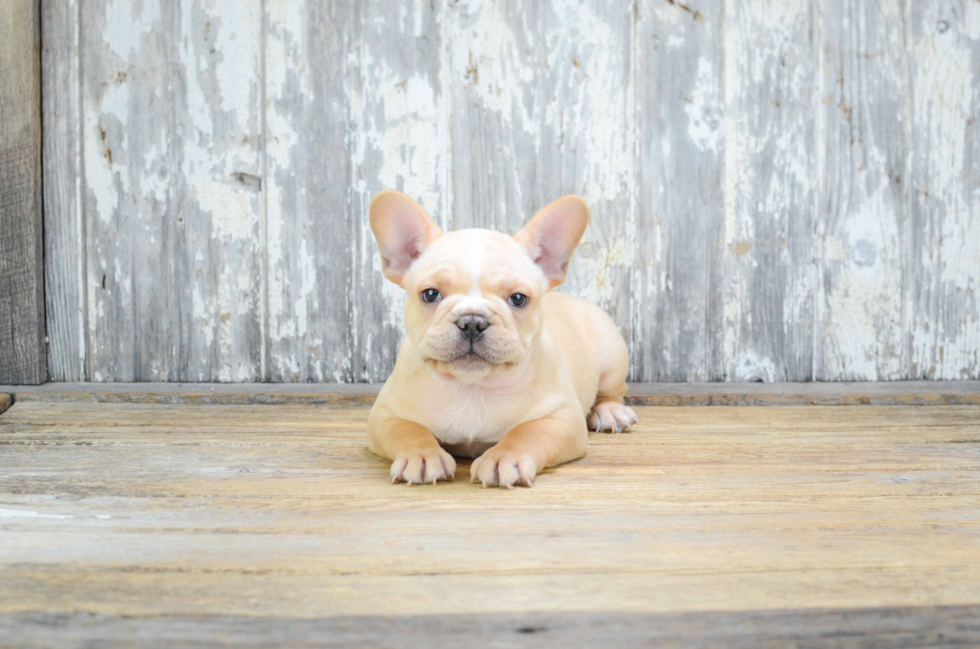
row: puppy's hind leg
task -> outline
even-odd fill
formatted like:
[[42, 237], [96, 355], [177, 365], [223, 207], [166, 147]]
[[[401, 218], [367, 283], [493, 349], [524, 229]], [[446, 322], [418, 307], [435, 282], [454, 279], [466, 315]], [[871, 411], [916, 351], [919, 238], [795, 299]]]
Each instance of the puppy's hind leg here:
[[617, 433], [638, 422], [637, 414], [623, 403], [626, 390], [626, 378], [628, 371], [628, 348], [617, 331], [616, 335], [600, 361], [600, 375], [596, 400], [588, 417], [588, 429], [595, 431]]

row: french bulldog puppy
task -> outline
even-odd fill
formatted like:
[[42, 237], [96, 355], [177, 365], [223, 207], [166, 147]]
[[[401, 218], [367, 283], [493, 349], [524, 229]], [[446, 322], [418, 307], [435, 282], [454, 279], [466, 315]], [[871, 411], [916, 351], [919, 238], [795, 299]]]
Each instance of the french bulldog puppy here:
[[392, 372], [369, 415], [368, 446], [374, 453], [391, 460], [391, 482], [428, 483], [455, 478], [455, 456], [476, 457], [471, 467], [471, 481], [510, 488], [520, 483], [530, 487], [541, 469], [578, 458], [586, 452], [587, 429], [618, 432], [637, 422], [636, 414], [623, 403], [628, 367], [627, 345], [610, 317], [597, 306], [573, 296], [550, 291], [565, 280], [570, 259], [589, 222], [589, 208], [579, 196], [566, 196], [546, 206], [514, 237], [491, 230], [472, 229], [443, 233], [415, 200], [395, 190], [377, 193], [370, 206], [370, 223], [382, 256], [385, 277], [407, 290], [405, 309], [406, 334]]

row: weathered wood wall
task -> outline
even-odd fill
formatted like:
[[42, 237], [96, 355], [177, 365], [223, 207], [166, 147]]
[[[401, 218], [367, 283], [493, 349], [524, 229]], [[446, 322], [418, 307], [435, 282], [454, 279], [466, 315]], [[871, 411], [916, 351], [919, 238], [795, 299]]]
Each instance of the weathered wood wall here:
[[36, 384], [46, 381], [46, 369], [42, 219], [41, 86], [39, 5], [33, 0], [3, 0], [0, 4], [0, 383]]
[[401, 291], [384, 280], [366, 219], [370, 195], [383, 188], [398, 188], [416, 197], [444, 227], [494, 227], [513, 231], [540, 206], [563, 193], [582, 193], [594, 212], [566, 289], [592, 299], [613, 313], [631, 344], [634, 381], [963, 379], [980, 377], [980, 12], [977, 0], [550, 0], [248, 0], [43, 1], [47, 309], [51, 375], [58, 380], [132, 381], [377, 381], [386, 378], [400, 337]]

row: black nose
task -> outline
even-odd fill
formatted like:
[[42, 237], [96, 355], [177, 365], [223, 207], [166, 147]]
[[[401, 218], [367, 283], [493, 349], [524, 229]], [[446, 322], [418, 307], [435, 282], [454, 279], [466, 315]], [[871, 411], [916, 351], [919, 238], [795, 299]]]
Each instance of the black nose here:
[[484, 331], [488, 328], [490, 323], [485, 317], [477, 315], [464, 315], [456, 321], [456, 325], [460, 330], [463, 336], [472, 342], [482, 335]]

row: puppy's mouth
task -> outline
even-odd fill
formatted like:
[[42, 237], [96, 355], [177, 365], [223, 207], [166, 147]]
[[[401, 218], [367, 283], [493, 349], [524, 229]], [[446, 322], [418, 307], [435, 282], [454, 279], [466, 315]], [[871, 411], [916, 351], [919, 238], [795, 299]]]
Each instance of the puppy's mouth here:
[[455, 369], [465, 371], [481, 370], [494, 363], [476, 351], [472, 349], [456, 357], [449, 362]]
[[468, 349], [464, 349], [445, 361], [455, 368], [465, 371], [471, 371], [484, 368], [485, 366], [494, 364], [492, 355], [478, 349], [471, 343]]
[[510, 362], [496, 358], [492, 350], [485, 350], [472, 344], [459, 350], [453, 354], [441, 359], [433, 356], [428, 357], [424, 360], [438, 371], [456, 375], [485, 375], [505, 366], [511, 366]]

